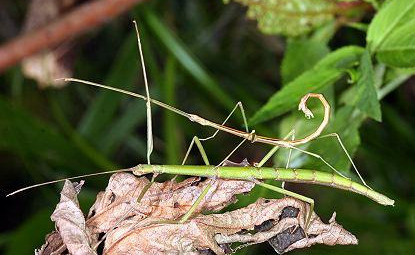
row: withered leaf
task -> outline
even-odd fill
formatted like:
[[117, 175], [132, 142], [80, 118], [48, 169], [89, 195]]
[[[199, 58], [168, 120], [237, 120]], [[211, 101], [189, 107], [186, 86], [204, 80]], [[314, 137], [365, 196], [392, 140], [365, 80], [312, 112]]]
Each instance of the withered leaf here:
[[336, 213], [334, 213], [329, 221], [329, 224], [324, 224], [317, 216], [315, 224], [311, 224], [310, 228], [308, 229], [307, 233], [309, 237], [300, 240], [294, 243], [288, 247], [285, 251], [286, 252], [296, 249], [302, 248], [309, 247], [314, 244], [322, 244], [332, 246], [337, 244], [348, 245], [355, 245], [359, 243], [356, 237], [341, 226], [335, 220]]
[[45, 255], [58, 254], [62, 254], [66, 249], [66, 247], [59, 233], [60, 232], [54, 231], [46, 236], [45, 240], [45, 244], [38, 250], [35, 250], [35, 255]]
[[[244, 243], [244, 246], [267, 241], [281, 234], [300, 237], [290, 243], [285, 242], [273, 246], [279, 254], [295, 249], [308, 247], [313, 244], [318, 243], [329, 245], [341, 244], [345, 245], [352, 244], [357, 244], [357, 239], [332, 220], [329, 224], [324, 224], [314, 212], [306, 236], [304, 232], [304, 219], [309, 206], [293, 198], [285, 198], [277, 200], [270, 200], [260, 199], [255, 203], [237, 210], [221, 214], [201, 215], [183, 224], [176, 224], [158, 223], [143, 227], [133, 227], [131, 222], [122, 223], [108, 235], [105, 247], [105, 254], [195, 254], [199, 254], [205, 250], [210, 250], [217, 254], [226, 254], [220, 244]], [[298, 215], [294, 217], [279, 218], [286, 207], [292, 207], [300, 209]], [[254, 231], [265, 222], [273, 222], [271, 228], [261, 231]]]
[[[200, 181], [200, 178], [189, 178], [179, 183], [172, 181], [168, 181], [161, 183], [153, 183], [143, 197], [139, 203], [137, 203], [137, 198], [145, 186], [149, 184], [149, 180], [144, 177], [138, 178], [129, 173], [116, 173], [110, 179], [106, 191], [98, 194], [96, 202], [91, 208], [87, 222], [88, 226], [96, 233], [108, 232], [118, 222], [124, 218], [143, 226], [149, 223], [158, 220], [172, 220], [177, 219], [184, 215], [190, 208], [211, 180]], [[217, 211], [236, 201], [235, 195], [248, 192], [254, 187], [254, 183], [246, 181], [234, 180], [225, 180], [219, 179], [212, 183], [212, 187], [195, 213], [199, 213], [202, 209], [206, 211]]]
[[57, 229], [66, 247], [71, 254], [87, 255], [96, 253], [92, 248], [96, 238], [91, 235], [86, 227], [84, 215], [80, 209], [77, 196], [83, 184], [83, 181], [79, 184], [66, 181], [62, 191], [61, 192], [61, 199], [51, 217], [51, 218], [56, 224]]
[[[58, 231], [50, 236], [38, 254], [64, 254], [68, 251], [72, 254], [96, 254], [99, 233], [105, 243], [102, 254], [226, 254], [249, 245], [268, 241], [277, 253], [281, 254], [296, 249], [305, 248], [317, 243], [328, 245], [344, 245], [357, 244], [357, 238], [334, 221], [335, 213], [328, 224], [324, 224], [313, 211], [309, 227], [305, 228], [305, 218], [310, 209], [309, 205], [293, 198], [275, 199], [261, 199], [246, 207], [229, 212], [205, 215], [199, 213], [205, 210], [218, 211], [236, 200], [234, 195], [251, 191], [254, 185], [252, 182], [220, 179], [213, 181], [209, 179], [202, 181], [198, 178], [193, 177], [179, 183], [173, 180], [149, 185], [150, 181], [143, 177], [137, 177], [129, 173], [117, 173], [111, 177], [106, 191], [98, 194], [96, 202], [91, 208], [86, 223], [76, 197], [81, 186], [67, 181], [61, 194], [61, 200], [52, 216]], [[191, 219], [182, 224], [171, 222], [180, 219], [188, 210], [209, 183], [213, 187]], [[150, 187], [138, 203], [137, 198], [145, 187]]]

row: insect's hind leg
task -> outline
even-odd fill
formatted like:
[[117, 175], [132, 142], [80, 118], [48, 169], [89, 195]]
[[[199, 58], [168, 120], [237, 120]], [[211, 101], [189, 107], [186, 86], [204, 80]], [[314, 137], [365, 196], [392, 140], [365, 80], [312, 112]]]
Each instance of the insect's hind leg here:
[[[187, 150], [184, 158], [182, 162], [182, 166], [186, 163], [189, 155], [194, 145], [196, 145], [201, 155], [203, 160], [206, 165], [211, 165], [208, 159], [207, 154], [203, 146], [201, 141], [205, 141], [209, 140], [213, 138], [218, 134], [219, 130], [216, 130], [213, 135], [205, 138], [199, 138], [198, 136], [194, 136]], [[191, 207], [181, 219], [174, 223], [184, 223], [189, 219], [206, 196], [216, 180], [216, 178], [212, 178], [211, 180], [201, 193], [194, 203]], [[238, 102], [222, 123], [223, 126], [236, 111], [239, 108], [241, 112], [245, 128], [248, 133], [249, 130], [245, 113], [242, 102]], [[245, 139], [221, 162], [218, 166], [219, 166], [231, 156], [236, 150], [246, 139]]]
[[[212, 188], [213, 184], [217, 180], [217, 176], [216, 176], [212, 178], [211, 178], [209, 183], [208, 184], [201, 193], [189, 210], [182, 217], [179, 221], [175, 222], [170, 222], [173, 223], [183, 223], [187, 221], [192, 215], [197, 208], [206, 196], [211, 188]], [[248, 139], [243, 139], [219, 164], [214, 167], [214, 169], [216, 169], [229, 159], [232, 154]], [[200, 147], [198, 146], [199, 150], [202, 155], [203, 156], [201, 157], [206, 158], [205, 164], [206, 162], [208, 166], [209, 161], [207, 160], [207, 156], [205, 151], [200, 142]], [[196, 136], [195, 143], [197, 144], [198, 139]]]
[[[183, 223], [189, 219], [202, 201], [204, 197], [205, 197], [212, 186], [212, 182], [209, 182], [202, 192], [193, 204], [186, 213], [182, 216], [180, 220], [172, 222], [173, 223]], [[184, 158], [182, 164], [183, 165], [185, 164], [192, 148], [195, 143], [202, 157], [204, 162], [206, 165], [210, 165], [206, 152], [200, 140], [197, 136], [194, 136], [191, 142]], [[176, 178], [177, 176], [173, 177]]]
[[[254, 166], [257, 167], [261, 167], [277, 152], [280, 147], [281, 146], [274, 146], [262, 159], [259, 163], [254, 163]], [[291, 139], [294, 140], [295, 138], [295, 129], [292, 129], [283, 139], [285, 140], [289, 138], [291, 135]], [[292, 148], [290, 148], [288, 159], [286, 164], [286, 168], [288, 168], [289, 165], [292, 152]], [[282, 188], [284, 188], [285, 184], [285, 182], [282, 182], [281, 185]]]
[[331, 169], [338, 174], [344, 178], [349, 179], [351, 179], [343, 174], [333, 166], [324, 159], [321, 155], [311, 152], [298, 148], [294, 146], [290, 146], [289, 148], [291, 148], [295, 150], [299, 151], [316, 158], [320, 160]]
[[[248, 133], [249, 132], [249, 128], [248, 126], [244, 108], [242, 102], [239, 101], [234, 107], [232, 110], [221, 124], [221, 125], [225, 125], [226, 123], [238, 108], [240, 109], [242, 116], [244, 124], [245, 131]], [[206, 141], [213, 138], [218, 134], [220, 130], [216, 130], [213, 135], [210, 136], [205, 138], [200, 138], [200, 141]]]
[[337, 133], [329, 133], [331, 134], [324, 135], [317, 138], [318, 139], [330, 137], [334, 137], [338, 140], [337, 141], [346, 155], [352, 166], [354, 170], [357, 174], [364, 185], [370, 189], [373, 189], [368, 185], [367, 185], [365, 181], [361, 175], [355, 164], [347, 150], [344, 145], [340, 137]]
[[[206, 141], [212, 139], [218, 134], [219, 130], [216, 130], [211, 136], [204, 138], [199, 138], [198, 136], [194, 136], [187, 150], [184, 158], [182, 162], [182, 166], [186, 163], [194, 144], [196, 144], [204, 162], [206, 165], [210, 165], [206, 152], [201, 142]], [[222, 125], [226, 124], [226, 123], [238, 108], [240, 109], [242, 116], [246, 132], [249, 132], [249, 130], [245, 113], [242, 102], [238, 102], [222, 123]], [[177, 177], [176, 175], [173, 179]]]
[[[280, 147], [281, 146], [274, 146], [261, 160], [260, 162], [254, 164], [255, 167], [261, 167], [277, 152]], [[289, 138], [291, 136], [292, 138], [295, 133], [295, 131], [293, 128], [283, 139], [285, 140]]]
[[[195, 143], [197, 146], [205, 164], [210, 165], [207, 155], [201, 142], [206, 141], [212, 139], [218, 134], [219, 130], [216, 130], [211, 136], [203, 138], [199, 138], [198, 136], [194, 136], [187, 150], [184, 158], [182, 162], [183, 166], [186, 162]], [[226, 123], [235, 112], [238, 108], [240, 109], [242, 116], [246, 132], [249, 132], [249, 130], [245, 113], [242, 102], [239, 101], [225, 119], [222, 123], [222, 125], [226, 124]], [[176, 176], [172, 179], [174, 179], [178, 176]]]
[[[289, 151], [289, 152], [285, 168], [288, 169], [289, 167], [292, 154], [292, 150], [294, 149], [290, 148]], [[291, 139], [292, 141], [295, 140], [295, 129], [293, 129], [292, 132]], [[285, 186], [285, 182], [284, 180], [281, 184], [281, 186], [284, 190]]]

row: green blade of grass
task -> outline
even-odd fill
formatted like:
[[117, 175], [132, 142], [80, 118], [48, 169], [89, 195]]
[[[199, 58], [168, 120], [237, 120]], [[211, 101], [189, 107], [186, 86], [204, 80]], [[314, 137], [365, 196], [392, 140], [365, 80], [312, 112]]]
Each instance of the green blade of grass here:
[[55, 98], [54, 98], [52, 94], [49, 98], [53, 114], [65, 133], [67, 134], [73, 143], [79, 150], [81, 152], [99, 167], [105, 169], [115, 169], [120, 167], [113, 163], [84, 140], [71, 126], [69, 122], [66, 118], [63, 112]]
[[204, 90], [208, 92], [210, 96], [214, 98], [216, 102], [226, 109], [231, 110], [236, 102], [218, 85], [216, 80], [208, 74], [206, 70], [199, 62], [185, 47], [181, 41], [173, 35], [171, 31], [167, 27], [151, 10], [145, 10], [145, 19], [154, 34], [159, 37], [160, 41], [164, 44], [171, 54], [176, 57], [177, 61], [198, 81], [197, 85], [200, 85]]
[[[0, 97], [0, 132], [3, 136], [0, 140], [0, 149], [11, 152], [19, 157], [23, 161], [36, 162], [40, 161], [47, 162], [50, 166], [55, 167], [68, 168], [78, 172], [82, 169], [85, 170], [93, 168], [93, 164], [71, 141], [67, 139], [52, 126], [34, 117], [22, 108], [10, 104], [5, 98]], [[73, 159], [77, 159], [75, 162]]]
[[[164, 122], [163, 127], [164, 133], [166, 160], [166, 164], [178, 164], [179, 160], [180, 151], [177, 136], [177, 115], [171, 112], [166, 111], [164, 114]], [[175, 74], [177, 70], [176, 66], [176, 60], [173, 56], [169, 55], [167, 61], [165, 71], [165, 81], [161, 84], [163, 84], [163, 88], [164, 100], [167, 104], [174, 106], [175, 104]]]

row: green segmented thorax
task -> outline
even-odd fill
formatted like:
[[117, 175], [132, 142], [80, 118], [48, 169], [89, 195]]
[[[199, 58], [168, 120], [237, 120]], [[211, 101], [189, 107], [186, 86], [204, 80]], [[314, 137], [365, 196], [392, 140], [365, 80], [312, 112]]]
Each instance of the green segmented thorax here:
[[139, 175], [147, 173], [164, 173], [186, 175], [206, 177], [215, 177], [227, 179], [234, 179], [247, 180], [260, 179], [258, 180], [272, 179], [282, 181], [303, 183], [323, 185], [345, 190], [363, 195], [383, 205], [394, 205], [394, 201], [384, 195], [353, 181], [332, 173], [323, 172], [314, 170], [302, 169], [290, 169], [280, 168], [260, 167], [262, 168], [252, 167], [224, 166], [220, 167], [201, 165], [139, 165], [132, 168], [133, 173]]

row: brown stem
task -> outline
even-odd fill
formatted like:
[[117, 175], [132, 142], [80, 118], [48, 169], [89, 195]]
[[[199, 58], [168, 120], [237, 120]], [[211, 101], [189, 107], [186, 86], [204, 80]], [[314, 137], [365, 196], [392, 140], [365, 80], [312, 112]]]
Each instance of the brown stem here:
[[63, 41], [80, 34], [100, 25], [110, 19], [126, 11], [136, 4], [145, 0], [96, 0], [89, 3], [84, 4], [78, 8], [52, 23], [39, 29], [26, 33], [0, 46], [0, 72], [17, 63], [24, 58], [47, 48], [54, 46]]

